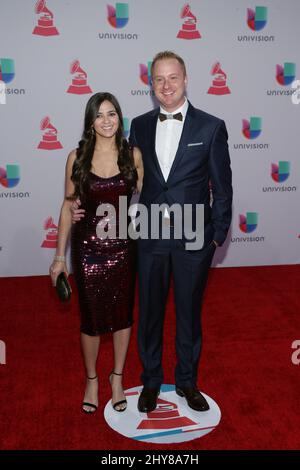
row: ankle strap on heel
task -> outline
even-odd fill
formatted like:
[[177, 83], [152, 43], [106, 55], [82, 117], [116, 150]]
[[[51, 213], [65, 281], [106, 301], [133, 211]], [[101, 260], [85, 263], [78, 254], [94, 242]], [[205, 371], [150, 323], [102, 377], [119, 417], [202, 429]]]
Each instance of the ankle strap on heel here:
[[112, 370], [110, 375], [122, 376], [124, 374], [122, 373], [117, 373], [113, 371]]
[[87, 376], [88, 381], [89, 380], [93, 380], [98, 378], [97, 374], [96, 376], [92, 377], [89, 377]]

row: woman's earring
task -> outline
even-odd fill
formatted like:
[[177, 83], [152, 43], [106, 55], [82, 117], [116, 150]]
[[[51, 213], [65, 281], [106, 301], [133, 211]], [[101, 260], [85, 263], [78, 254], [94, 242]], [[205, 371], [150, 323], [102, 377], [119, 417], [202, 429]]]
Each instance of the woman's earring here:
[[91, 128], [92, 136], [94, 136], [95, 135], [95, 131], [93, 127]]

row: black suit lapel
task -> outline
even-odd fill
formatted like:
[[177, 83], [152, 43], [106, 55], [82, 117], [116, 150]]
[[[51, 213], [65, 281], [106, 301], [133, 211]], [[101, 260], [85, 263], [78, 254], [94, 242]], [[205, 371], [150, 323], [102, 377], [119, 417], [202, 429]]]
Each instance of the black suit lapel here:
[[156, 130], [159, 111], [159, 107], [153, 111], [153, 113], [150, 118], [149, 128], [150, 140], [149, 145], [150, 143], [150, 154], [153, 155], [153, 163], [155, 167], [159, 177], [164, 183], [165, 181], [160, 166], [156, 152], [155, 144], [156, 140]]
[[196, 121], [194, 117], [194, 109], [190, 103], [189, 105], [184, 123], [183, 131], [182, 132], [177, 151], [168, 177], [169, 181], [184, 155], [184, 152], [187, 147], [187, 145], [191, 140], [191, 136], [193, 135], [194, 129], [196, 125]]

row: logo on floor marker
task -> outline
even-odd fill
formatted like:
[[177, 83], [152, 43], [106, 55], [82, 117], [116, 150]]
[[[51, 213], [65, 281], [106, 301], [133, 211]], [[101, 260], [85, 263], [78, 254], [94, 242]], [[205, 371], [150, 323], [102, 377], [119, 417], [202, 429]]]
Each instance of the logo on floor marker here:
[[105, 407], [104, 414], [105, 420], [111, 428], [122, 435], [142, 442], [157, 443], [176, 443], [193, 440], [201, 437], [210, 432], [219, 424], [221, 417], [221, 412], [217, 404], [208, 396], [203, 394], [208, 402], [210, 407], [209, 411], [203, 412], [194, 411], [188, 407], [185, 399], [178, 396], [175, 391], [175, 386], [171, 384], [163, 384], [157, 402], [157, 407], [153, 412], [147, 413], [140, 413], [137, 408], [138, 399], [142, 388], [141, 386], [132, 388], [125, 391], [126, 398], [128, 402], [127, 411], [120, 413], [112, 409], [110, 400]]

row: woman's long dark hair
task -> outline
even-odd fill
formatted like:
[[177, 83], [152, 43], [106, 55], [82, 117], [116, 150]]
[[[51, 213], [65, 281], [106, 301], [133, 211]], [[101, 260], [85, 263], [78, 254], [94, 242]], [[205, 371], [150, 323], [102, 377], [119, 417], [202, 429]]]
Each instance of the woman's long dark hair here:
[[122, 175], [131, 188], [136, 188], [137, 174], [134, 163], [133, 155], [133, 151], [131, 147], [123, 136], [123, 118], [121, 108], [115, 96], [108, 92], [100, 92], [93, 95], [89, 100], [86, 106], [84, 122], [84, 130], [80, 141], [76, 150], [76, 157], [73, 166], [71, 178], [75, 187], [73, 198], [79, 197], [83, 202], [88, 190], [88, 186], [89, 174], [91, 170], [91, 164], [95, 146], [96, 136], [93, 126], [94, 121], [96, 120], [100, 105], [105, 101], [109, 101], [114, 107], [119, 118], [119, 126], [116, 135], [116, 144], [118, 152], [118, 166]]

